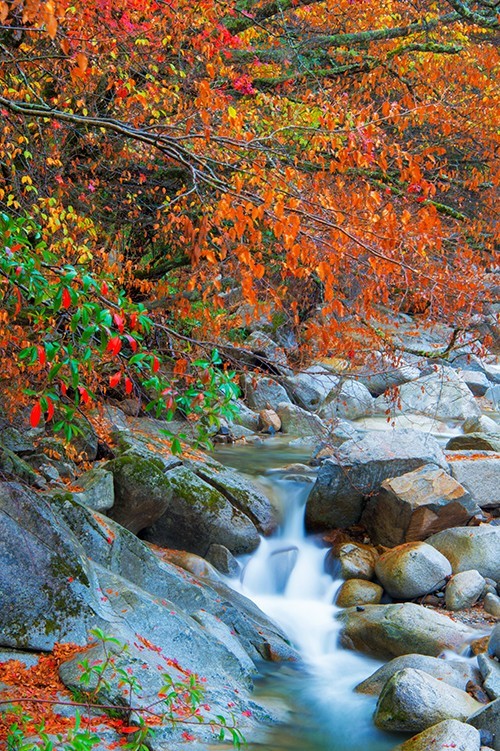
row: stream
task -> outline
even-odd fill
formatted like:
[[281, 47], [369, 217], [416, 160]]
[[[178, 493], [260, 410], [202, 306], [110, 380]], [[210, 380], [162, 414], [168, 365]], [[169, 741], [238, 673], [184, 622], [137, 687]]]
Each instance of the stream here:
[[[217, 449], [217, 459], [249, 475], [260, 484], [280, 510], [282, 522], [278, 531], [272, 538], [263, 539], [256, 553], [241, 560], [242, 566], [240, 577], [227, 580], [231, 586], [254, 602], [281, 627], [302, 656], [303, 664], [299, 667], [271, 667], [256, 687], [256, 699], [285, 704], [289, 709], [289, 722], [272, 730], [265, 745], [266, 751], [389, 751], [400, 741], [401, 737], [378, 731], [371, 720], [377, 699], [354, 693], [353, 688], [382, 664], [365, 656], [337, 647], [339, 628], [334, 616], [339, 609], [332, 604], [341, 582], [324, 573], [324, 560], [327, 550], [305, 535], [303, 522], [305, 505], [314, 480], [314, 470], [304, 474], [278, 468], [288, 464], [307, 461], [311, 453], [290, 448], [277, 439], [271, 439], [258, 446], [247, 446]], [[248, 739], [250, 749], [258, 748]]]

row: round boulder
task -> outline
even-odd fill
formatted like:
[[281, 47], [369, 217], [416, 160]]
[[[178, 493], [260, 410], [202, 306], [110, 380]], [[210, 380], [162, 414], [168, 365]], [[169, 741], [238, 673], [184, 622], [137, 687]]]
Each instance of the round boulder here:
[[454, 749], [454, 751], [479, 751], [481, 747], [480, 733], [476, 729], [469, 725], [460, 721], [451, 719], [443, 721], [427, 729], [415, 736], [396, 748], [395, 751], [429, 751], [429, 749]]
[[450, 563], [438, 550], [423, 542], [412, 542], [393, 548], [385, 553], [378, 559], [375, 569], [377, 577], [386, 591], [393, 597], [397, 599], [411, 599], [422, 596], [437, 589], [452, 572]]
[[426, 542], [444, 555], [450, 562], [454, 573], [475, 569], [484, 577], [492, 578], [496, 581], [500, 580], [500, 526], [488, 525], [482, 525], [477, 527], [456, 527], [444, 530], [428, 538]]
[[451, 578], [446, 587], [445, 594], [445, 599], [446, 607], [450, 610], [461, 610], [472, 606], [478, 601], [483, 593], [486, 584], [485, 580], [478, 571], [473, 570], [457, 573]]
[[376, 604], [380, 603], [383, 593], [383, 588], [374, 583], [360, 579], [349, 579], [343, 583], [338, 592], [336, 597], [335, 604], [339, 607], [343, 608], [367, 604]]

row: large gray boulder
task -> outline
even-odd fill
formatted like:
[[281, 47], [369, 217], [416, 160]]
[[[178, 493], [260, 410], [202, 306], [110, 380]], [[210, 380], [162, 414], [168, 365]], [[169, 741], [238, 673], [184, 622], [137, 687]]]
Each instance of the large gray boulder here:
[[481, 451], [479, 455], [477, 451], [469, 450], [449, 451], [445, 452], [452, 476], [468, 491], [472, 498], [482, 509], [494, 509], [500, 507], [500, 453]]
[[485, 654], [479, 654], [477, 658], [479, 668], [482, 678], [483, 687], [490, 698], [493, 700], [500, 698], [500, 662]]
[[382, 729], [395, 732], [409, 732], [418, 733], [446, 719], [454, 719], [465, 722], [470, 715], [481, 708], [481, 704], [464, 691], [438, 680], [425, 672], [414, 668], [405, 668], [393, 675], [384, 687], [379, 697], [374, 717], [375, 724]]
[[500, 751], [500, 698], [481, 708], [468, 718], [467, 722], [474, 727], [481, 731], [485, 731], [493, 736], [493, 747], [495, 751]]
[[381, 396], [376, 399], [374, 407], [375, 411], [382, 414], [391, 409], [398, 413], [418, 413], [427, 415], [440, 420], [449, 420], [453, 419], [462, 420], [480, 415], [480, 409], [467, 385], [454, 369], [442, 365], [437, 371], [400, 386], [398, 397], [398, 406], [396, 410], [390, 399], [385, 396]]
[[436, 679], [465, 692], [469, 680], [478, 683], [479, 673], [477, 669], [472, 667], [467, 661], [458, 659], [454, 660], [444, 659], [418, 654], [409, 654], [398, 657], [391, 660], [362, 682], [356, 686], [355, 690], [360, 693], [379, 695], [387, 682], [398, 671], [408, 668], [414, 668], [429, 674]]
[[428, 538], [426, 542], [441, 552], [450, 562], [454, 573], [475, 569], [483, 576], [500, 581], [500, 526], [488, 525], [482, 525], [477, 527], [457, 527], [442, 531]]
[[298, 436], [315, 436], [321, 438], [326, 436], [328, 429], [319, 416], [291, 403], [282, 402], [277, 405], [276, 411], [281, 421], [281, 425], [283, 433], [292, 434]]
[[375, 543], [390, 547], [409, 541], [424, 540], [432, 534], [449, 527], [464, 524], [475, 514], [480, 513], [480, 509], [463, 486], [440, 467], [428, 464], [405, 474], [385, 480], [382, 484], [379, 493], [368, 499], [362, 518], [362, 522], [371, 538]]
[[361, 370], [356, 373], [354, 377], [361, 383], [366, 386], [372, 395], [376, 397], [381, 395], [388, 389], [418, 379], [421, 374], [420, 369], [416, 366], [407, 362], [401, 357], [396, 359], [390, 358], [379, 352], [374, 352], [370, 356], [365, 365]]
[[418, 653], [437, 657], [445, 650], [457, 651], [477, 636], [477, 632], [473, 629], [455, 621], [445, 615], [412, 603], [383, 605], [366, 605], [362, 611], [355, 608], [349, 608], [340, 612], [337, 617], [341, 624], [339, 639], [342, 646], [360, 651], [380, 659], [388, 659], [405, 654]]
[[253, 483], [243, 475], [207, 457], [204, 461], [190, 461], [185, 459], [183, 464], [194, 472], [203, 480], [225, 496], [234, 507], [246, 515], [263, 535], [268, 535], [275, 531], [278, 522], [276, 511], [267, 496]]
[[303, 371], [293, 376], [288, 377], [285, 382], [288, 392], [299, 406], [311, 412], [316, 412], [322, 405], [330, 393], [339, 386], [339, 377], [331, 372], [324, 366], [320, 363], [312, 365]]
[[445, 594], [445, 603], [448, 610], [459, 610], [470, 607], [478, 601], [484, 592], [486, 585], [485, 579], [475, 570], [471, 570], [458, 573], [452, 576], [446, 587]]
[[232, 505], [226, 496], [184, 466], [168, 471], [164, 476], [162, 483], [170, 488], [171, 495], [163, 513], [154, 523], [143, 530], [144, 538], [163, 547], [174, 547], [204, 556], [212, 544], [224, 545], [235, 555], [249, 553], [258, 547], [260, 540], [256, 527], [248, 517]]
[[453, 719], [449, 719], [438, 723], [420, 733], [397, 747], [394, 751], [429, 751], [432, 749], [439, 751], [442, 749], [453, 749], [453, 751], [480, 751], [481, 745], [480, 733], [468, 724]]
[[284, 402], [291, 402], [284, 387], [275, 380], [269, 377], [248, 375], [242, 376], [241, 383], [242, 389], [249, 407], [259, 413], [263, 409], [270, 408], [275, 410], [278, 404]]
[[345, 379], [343, 377], [338, 386], [330, 393], [318, 413], [323, 419], [330, 420], [341, 418], [349, 420], [355, 420], [362, 417], [366, 417], [371, 415], [373, 410], [373, 398], [367, 388], [361, 383], [353, 379]]
[[114, 481], [113, 474], [102, 467], [96, 466], [87, 472], [79, 476], [77, 485], [82, 489], [73, 493], [76, 499], [80, 502], [97, 511], [106, 511], [112, 508], [114, 504]]
[[335, 452], [333, 456], [323, 461], [319, 469], [316, 483], [309, 497], [306, 508], [306, 528], [311, 531], [319, 531], [331, 528], [345, 528], [360, 521], [365, 497], [378, 490], [385, 479], [400, 475], [430, 463], [446, 469], [447, 464], [440, 446], [432, 436], [409, 430], [393, 430], [391, 431], [372, 431], [359, 440], [355, 439], [344, 442]]
[[444, 584], [446, 577], [450, 576], [452, 571], [451, 566], [447, 558], [434, 548], [424, 542], [410, 542], [389, 550], [378, 558], [375, 570], [378, 579], [386, 591], [394, 598], [404, 600], [413, 599], [434, 591]]

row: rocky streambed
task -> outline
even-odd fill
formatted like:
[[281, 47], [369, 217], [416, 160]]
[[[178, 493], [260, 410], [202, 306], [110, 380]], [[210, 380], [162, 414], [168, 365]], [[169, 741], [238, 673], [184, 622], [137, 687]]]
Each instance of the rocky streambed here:
[[[275, 349], [276, 375], [243, 377], [244, 399], [237, 422], [223, 426], [215, 440], [222, 441], [215, 458], [189, 451], [180, 459], [171, 455], [159, 421], [131, 414], [131, 404], [105, 406], [70, 447], [65, 447], [43, 430], [3, 421], [0, 436], [0, 683], [4, 727], [32, 666], [67, 642], [85, 647], [96, 628], [128, 647], [123, 669], [141, 674], [135, 699], [150, 707], [161, 693], [165, 674], [178, 683], [193, 675], [204, 683], [195, 723], [163, 722], [147, 742], [151, 748], [207, 748], [216, 742], [222, 720], [243, 733], [249, 742], [275, 749], [401, 749], [454, 748], [472, 751], [487, 747], [499, 750], [500, 654], [499, 614], [500, 546], [500, 438], [496, 411], [500, 378], [496, 366], [469, 355], [454, 366], [421, 357], [345, 378], [327, 361], [295, 376]], [[81, 690], [81, 654], [57, 660], [58, 699], [66, 717], [75, 711], [69, 691]], [[129, 688], [117, 677], [115, 660], [106, 682], [105, 706], [123, 707]], [[98, 733], [102, 749], [121, 741], [123, 731], [103, 721]], [[102, 665], [102, 642], [86, 651], [86, 659]], [[399, 386], [399, 404], [387, 402], [387, 386]], [[169, 425], [171, 430], [187, 431], [181, 421]], [[267, 344], [261, 335], [258, 352]]]

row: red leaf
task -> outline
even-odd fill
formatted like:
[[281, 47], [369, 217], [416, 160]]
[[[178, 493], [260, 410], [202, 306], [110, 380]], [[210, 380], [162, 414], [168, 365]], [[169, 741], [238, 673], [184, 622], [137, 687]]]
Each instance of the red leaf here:
[[38, 346], [37, 349], [37, 358], [39, 362], [42, 366], [46, 363], [46, 352], [44, 347], [42, 346]]
[[69, 291], [68, 288], [64, 288], [62, 294], [62, 299], [61, 297], [62, 305], [64, 308], [68, 308], [71, 304], [71, 296]]
[[138, 727], [128, 726], [124, 727], [121, 727], [119, 728], [119, 732], [126, 733], [133, 733], [138, 731], [139, 729]]
[[66, 396], [67, 394], [67, 387], [65, 383], [63, 382], [61, 382], [60, 386], [60, 390], [63, 395]]
[[120, 381], [122, 375], [121, 371], [117, 372], [111, 376], [109, 382], [111, 387], [113, 387], [117, 386]]
[[120, 352], [122, 345], [121, 340], [119, 336], [115, 336], [110, 338], [107, 344], [106, 351], [110, 352], [114, 355], [116, 355]]
[[133, 383], [129, 377], [126, 377], [125, 380], [125, 391], [128, 395], [129, 394], [132, 392], [133, 388]]
[[107, 283], [104, 280], [101, 285], [101, 294], [105, 296], [108, 294], [109, 290]]
[[47, 420], [49, 421], [53, 418], [54, 414], [54, 405], [50, 397], [46, 397], [47, 407]]
[[31, 427], [36, 428], [39, 423], [41, 418], [42, 412], [41, 405], [38, 401], [33, 407], [30, 414], [30, 423]]
[[158, 372], [158, 371], [160, 367], [160, 363], [157, 357], [155, 356], [153, 357], [152, 366], [152, 370], [154, 373]]
[[126, 335], [126, 338], [129, 343], [131, 348], [133, 352], [136, 352], [137, 350], [137, 341], [130, 335]]
[[130, 316], [130, 327], [132, 330], [136, 328], [137, 324], [137, 315], [136, 313], [132, 313]]
[[121, 334], [124, 330], [124, 320], [122, 316], [117, 313], [113, 314], [113, 318], [117, 327]]
[[85, 404], [86, 404], [90, 401], [90, 397], [85, 387], [79, 385], [78, 389], [81, 397], [81, 401]]

